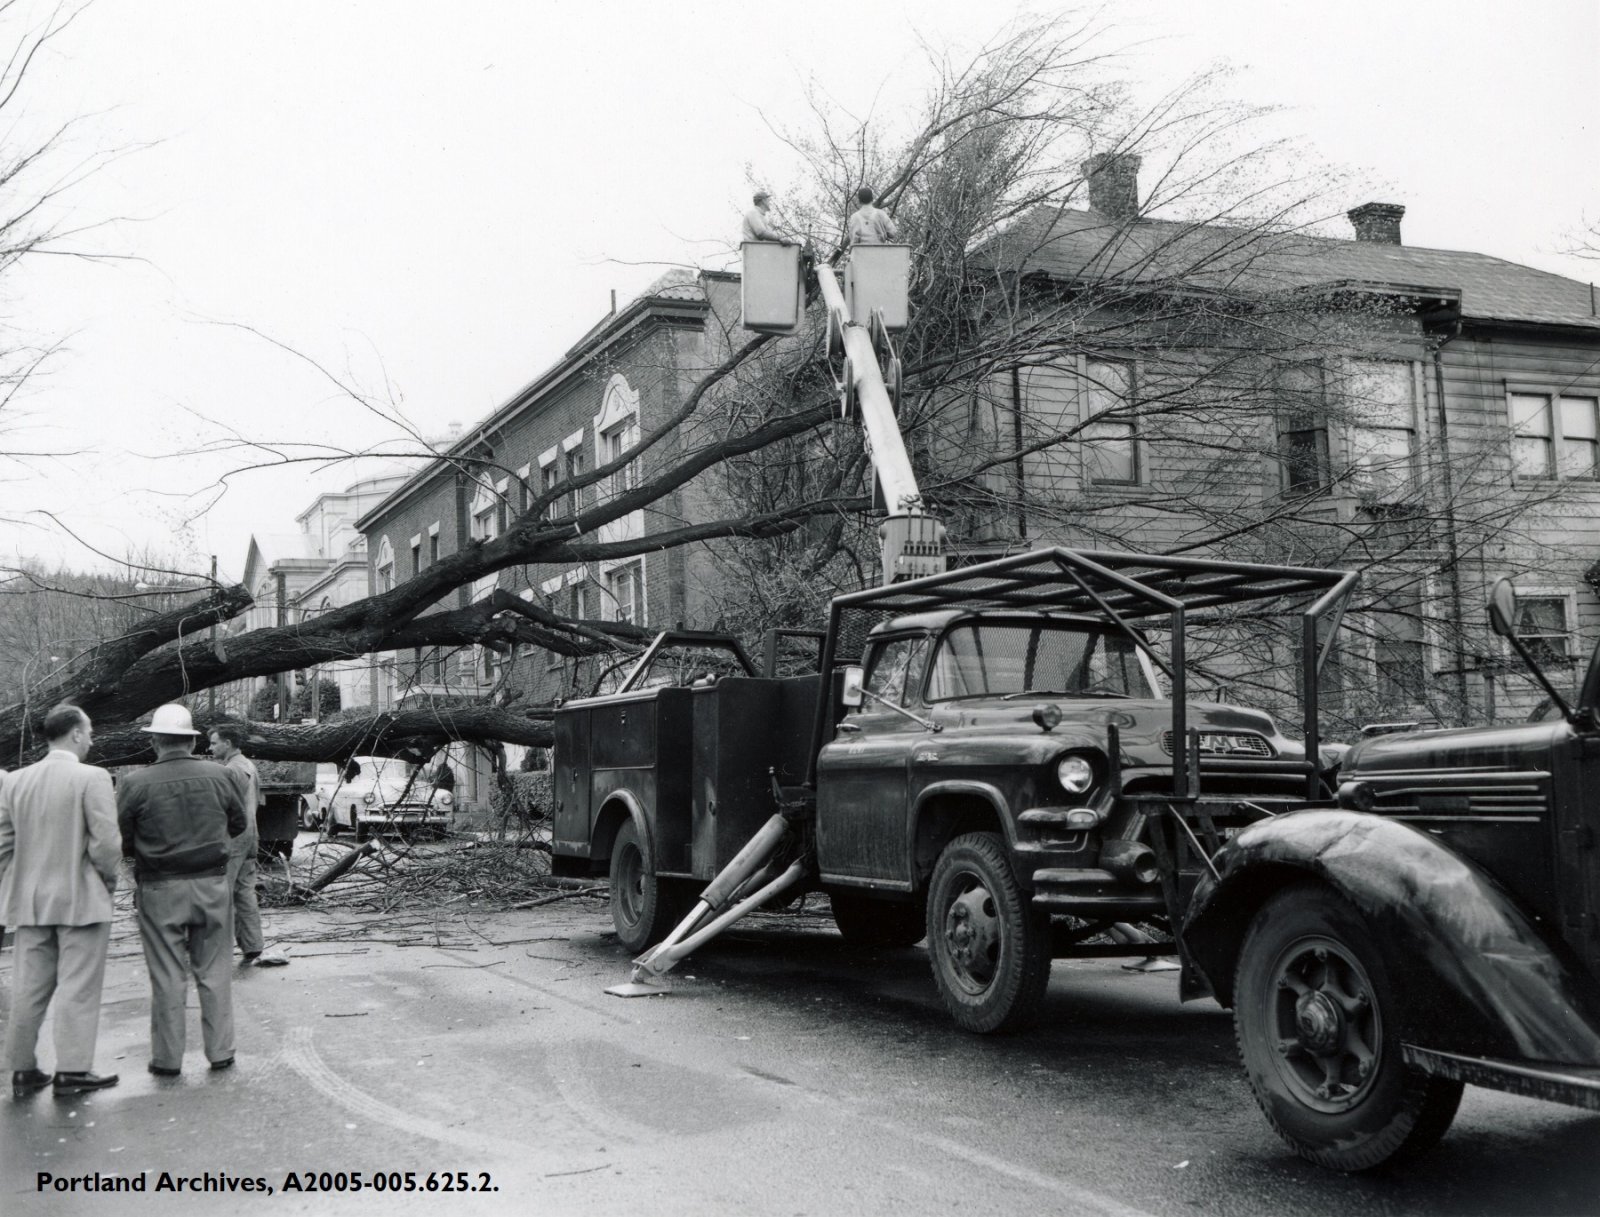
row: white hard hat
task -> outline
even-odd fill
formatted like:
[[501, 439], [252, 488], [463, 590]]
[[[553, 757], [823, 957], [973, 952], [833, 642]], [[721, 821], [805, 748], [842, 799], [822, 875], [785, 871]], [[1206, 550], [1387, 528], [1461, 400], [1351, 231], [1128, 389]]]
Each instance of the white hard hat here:
[[186, 707], [180, 704], [166, 704], [157, 708], [148, 727], [142, 728], [146, 732], [156, 734], [198, 736], [199, 732], [195, 730], [190, 712]]

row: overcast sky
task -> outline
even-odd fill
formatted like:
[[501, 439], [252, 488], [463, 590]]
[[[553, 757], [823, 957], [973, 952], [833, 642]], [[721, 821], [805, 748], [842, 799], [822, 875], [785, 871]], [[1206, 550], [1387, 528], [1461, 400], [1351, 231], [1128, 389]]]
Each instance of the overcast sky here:
[[[242, 459], [172, 457], [229, 428], [253, 439], [365, 448], [398, 432], [254, 330], [313, 359], [366, 392], [393, 399], [425, 434], [482, 417], [552, 362], [608, 309], [613, 288], [624, 301], [669, 266], [727, 264], [748, 174], [781, 187], [794, 170], [770, 124], [802, 126], [807, 84], [854, 110], [888, 112], [923, 80], [923, 42], [968, 51], [1017, 11], [999, 3], [726, 3], [326, 0], [250, 4], [171, 0], [99, 0], [33, 65], [21, 127], [0, 126], [0, 141], [81, 114], [70, 145], [77, 157], [126, 150], [68, 194], [74, 225], [116, 218], [76, 244], [130, 259], [100, 264], [53, 257], [4, 276], [0, 319], [39, 340], [67, 339], [43, 378], [6, 411], [0, 447], [74, 452], [0, 471], [0, 551], [87, 567], [97, 561], [38, 512], [51, 511], [96, 547], [116, 554], [147, 547], [238, 576], [250, 532], [286, 532], [317, 490], [341, 488], [360, 470], [299, 468], [242, 474], [217, 498], [218, 475]], [[1600, 0], [1402, 6], [1363, 0], [1324, 5], [1258, 0], [1123, 0], [1102, 10], [1111, 46], [1134, 44], [1127, 71], [1155, 88], [1222, 58], [1234, 63], [1239, 98], [1285, 107], [1276, 131], [1299, 137], [1318, 157], [1362, 175], [1361, 198], [1404, 203], [1406, 244], [1477, 250], [1588, 280], [1600, 267], [1561, 254], [1575, 228], [1600, 218], [1594, 66], [1600, 54]]]

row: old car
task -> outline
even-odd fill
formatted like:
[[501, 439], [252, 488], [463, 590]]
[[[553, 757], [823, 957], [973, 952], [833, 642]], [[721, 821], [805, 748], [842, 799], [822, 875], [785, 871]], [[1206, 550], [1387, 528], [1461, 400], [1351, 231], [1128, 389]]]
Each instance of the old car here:
[[315, 789], [302, 797], [300, 816], [304, 827], [325, 827], [331, 837], [348, 830], [360, 841], [375, 832], [398, 832], [423, 828], [438, 830], [447, 827], [454, 802], [453, 790], [436, 779], [440, 771], [424, 769], [397, 758], [355, 757], [343, 766], [325, 763], [318, 766]]
[[1185, 979], [1185, 997], [1210, 994], [1234, 1010], [1239, 1053], [1259, 1105], [1276, 1132], [1301, 1155], [1323, 1165], [1354, 1172], [1416, 1155], [1445, 1135], [1467, 1082], [1600, 1111], [1600, 651], [1595, 652], [1575, 704], [1558, 693], [1518, 635], [1515, 590], [1502, 579], [1490, 604], [1491, 625], [1520, 655], [1557, 710], [1554, 716], [1518, 724], [1382, 734], [1357, 742], [1341, 763], [1336, 807], [1265, 819], [1239, 833], [1216, 854], [1194, 894], [1181, 937], [1193, 966]]

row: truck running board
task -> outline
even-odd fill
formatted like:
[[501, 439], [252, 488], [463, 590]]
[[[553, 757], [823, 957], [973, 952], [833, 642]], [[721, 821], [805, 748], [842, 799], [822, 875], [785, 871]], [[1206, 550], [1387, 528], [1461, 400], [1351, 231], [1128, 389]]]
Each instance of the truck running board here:
[[1600, 1112], [1600, 1068], [1545, 1062], [1521, 1062], [1495, 1058], [1474, 1057], [1420, 1047], [1406, 1042], [1402, 1050], [1406, 1063], [1424, 1072], [1484, 1087]]

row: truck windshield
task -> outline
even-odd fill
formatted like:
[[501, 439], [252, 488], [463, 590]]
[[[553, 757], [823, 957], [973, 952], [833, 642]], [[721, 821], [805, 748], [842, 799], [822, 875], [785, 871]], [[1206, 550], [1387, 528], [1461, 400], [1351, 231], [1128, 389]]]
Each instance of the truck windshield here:
[[972, 622], [952, 629], [941, 643], [930, 672], [927, 697], [929, 702], [1033, 693], [1073, 696], [1155, 697], [1132, 641], [1121, 633], [1110, 633], [1080, 625]]

